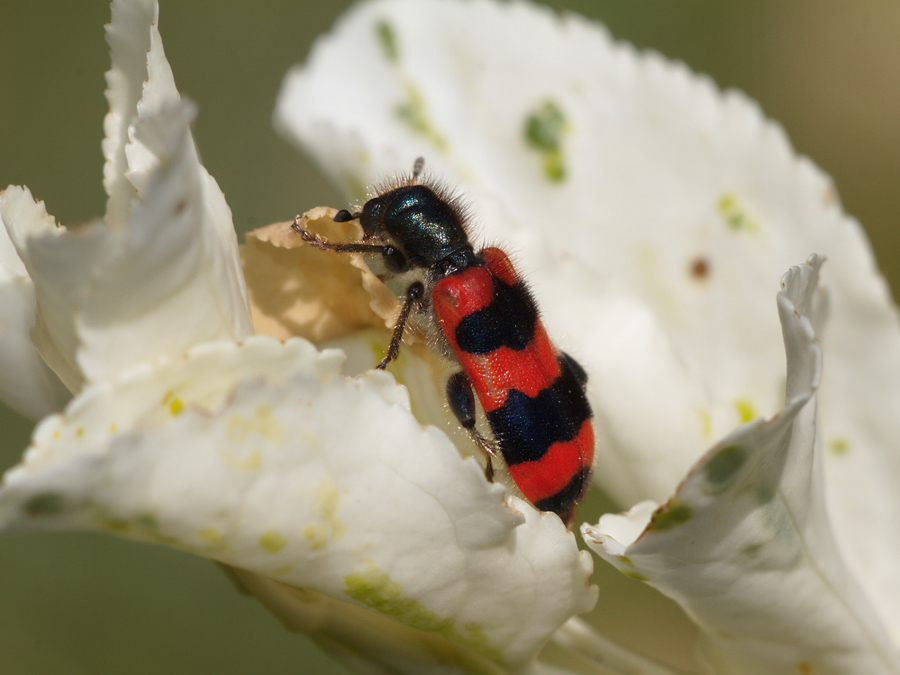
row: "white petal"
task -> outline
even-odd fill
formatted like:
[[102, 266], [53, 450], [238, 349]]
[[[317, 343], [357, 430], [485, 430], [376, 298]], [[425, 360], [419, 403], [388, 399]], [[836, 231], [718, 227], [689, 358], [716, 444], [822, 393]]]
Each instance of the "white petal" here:
[[461, 459], [452, 444], [435, 427], [422, 427], [410, 413], [407, 392], [380, 370], [356, 380], [337, 375], [339, 352], [318, 353], [306, 342], [251, 338], [242, 346], [215, 342], [197, 347], [185, 360], [168, 360], [127, 371], [120, 380], [87, 387], [60, 416], [50, 417], [39, 426], [23, 464], [7, 473], [0, 495], [0, 528], [9, 531], [38, 528], [98, 529], [172, 545], [284, 582], [368, 607], [410, 626], [437, 634], [480, 656], [509, 663], [527, 662], [556, 628], [575, 613], [592, 608], [597, 590], [585, 587], [592, 563], [553, 514], [540, 514], [523, 502], [504, 503], [500, 486], [487, 484], [476, 462]]
[[105, 138], [103, 142], [103, 150], [106, 161], [104, 168], [104, 185], [108, 196], [106, 222], [116, 228], [126, 223], [135, 192], [134, 180], [140, 181], [147, 169], [133, 166], [152, 162], [152, 157], [134, 157], [143, 149], [131, 143], [131, 128], [139, 115], [146, 117], [180, 101], [170, 66], [165, 58], [158, 29], [158, 3], [154, 0], [113, 0], [111, 8], [112, 19], [106, 28], [106, 39], [110, 46], [112, 68], [105, 74], [108, 86], [106, 96], [111, 108], [104, 121]]
[[[3, 196], [0, 213], [35, 285], [38, 311], [33, 338], [42, 356], [72, 391], [77, 391], [84, 380], [94, 381], [109, 377], [133, 364], [165, 354], [180, 355], [198, 341], [220, 338], [243, 338], [251, 331], [242, 280], [227, 273], [232, 252], [222, 246], [207, 217], [204, 181], [189, 133], [190, 109], [183, 104], [140, 122], [134, 134], [159, 160], [159, 167], [150, 175], [146, 200], [134, 207], [127, 228], [110, 228], [98, 222], [71, 232], [56, 227], [26, 191], [10, 188]], [[242, 282], [235, 288], [228, 280]]]
[[[47, 334], [45, 315], [37, 305], [35, 297], [40, 291], [36, 290], [26, 252], [28, 234], [51, 240], [64, 232], [48, 214], [43, 202], [36, 202], [27, 188], [11, 185], [0, 196], [0, 218], [21, 265], [25, 270], [21, 278], [28, 279], [17, 299], [10, 301], [19, 307], [15, 312], [11, 303], [10, 310], [12, 315], [10, 331], [18, 336], [13, 338], [18, 346], [6, 351], [3, 364], [7, 367], [18, 360], [24, 364], [30, 362], [33, 366], [25, 366], [33, 373], [28, 387], [33, 387], [35, 383], [48, 378], [42, 373], [37, 361], [44, 363], [66, 387], [79, 380], [78, 368], [71, 353], [59, 350], [52, 341], [43, 345], [39, 343]], [[65, 321], [58, 321], [58, 325], [52, 325], [67, 312], [64, 301], [61, 306], [53, 307], [47, 302], [47, 316], [51, 324], [50, 330], [57, 329], [59, 341], [74, 342], [74, 336]], [[45, 407], [53, 409], [55, 394], [34, 409], [35, 413]], [[64, 400], [66, 395], [60, 394], [59, 399]], [[26, 339], [30, 344], [30, 350], [25, 343]]]
[[683, 476], [693, 463], [687, 460], [696, 452], [698, 437], [708, 444], [714, 440], [712, 419], [700, 412], [712, 408], [710, 394], [694, 378], [681, 359], [662, 322], [647, 303], [616, 280], [600, 276], [579, 259], [548, 248], [530, 247], [528, 278], [539, 301], [546, 327], [559, 345], [589, 371], [588, 395], [594, 412], [596, 440], [595, 469], [609, 494], [627, 503], [633, 494], [646, 494], [646, 484], [668, 485], [674, 476]]
[[[2, 219], [0, 219], [0, 280], [5, 281], [17, 277], [28, 278], [28, 273], [23, 263], [19, 257], [15, 247], [11, 240], [3, 223]], [[0, 199], [3, 198], [4, 192], [0, 191]]]
[[0, 371], [0, 400], [25, 417], [36, 420], [50, 413], [59, 411], [71, 397], [59, 379], [41, 358], [28, 336], [35, 317], [34, 286], [17, 254], [0, 216], [0, 363], [4, 364]]
[[[796, 155], [780, 127], [764, 119], [757, 105], [736, 92], [720, 93], [710, 81], [656, 55], [613, 43], [604, 28], [571, 15], [559, 17], [529, 5], [392, 0], [361, 5], [314, 47], [306, 67], [289, 72], [275, 113], [278, 127], [303, 146], [350, 195], [388, 172], [406, 171], [415, 156], [424, 155], [437, 176], [461, 183], [475, 200], [479, 229], [519, 250], [555, 339], [554, 324], [567, 329], [584, 315], [581, 292], [543, 292], [551, 283], [540, 262], [560, 249], [630, 291], [653, 317], [631, 340], [652, 347], [665, 366], [628, 386], [607, 414], [610, 432], [601, 431], [597, 481], [626, 504], [650, 497], [661, 501], [675, 489], [675, 482], [710, 442], [740, 423], [778, 410], [784, 363], [768, 293], [772, 279], [814, 250], [830, 260], [824, 275], [832, 297], [831, 320], [823, 338], [829, 361], [822, 384], [820, 437], [827, 449], [825, 468], [840, 549], [854, 568], [900, 645], [900, 529], [900, 469], [895, 440], [900, 434], [900, 332], [898, 316], [857, 222], [842, 213], [832, 182], [808, 161]], [[635, 360], [623, 359], [620, 374], [612, 375], [610, 356], [578, 351], [595, 387], [627, 378]], [[526, 131], [530, 117], [545, 131], [554, 131], [548, 105], [561, 113], [558, 155], [541, 148]], [[667, 473], [646, 458], [668, 436], [666, 463], [683, 469]], [[675, 393], [666, 409], [649, 392]], [[561, 181], [548, 171], [555, 160], [565, 170]], [[610, 321], [602, 333], [620, 332], [620, 322]], [[366, 105], [346, 105], [346, 91]], [[533, 242], [517, 229], [542, 232]], [[605, 334], [596, 345], [616, 348]], [[633, 425], [633, 419], [654, 419], [654, 424]], [[596, 407], [610, 397], [593, 394]], [[631, 428], [628, 438], [614, 431]]]
[[847, 241], [840, 261], [834, 260], [835, 266], [847, 261], [831, 275], [832, 258], [828, 262], [831, 309], [823, 340], [827, 363], [819, 396], [820, 442], [824, 449], [824, 464], [829, 511], [842, 553], [854, 569], [860, 570], [859, 580], [891, 631], [895, 645], [900, 650], [900, 527], [900, 449], [897, 442], [900, 430], [900, 374], [900, 319], [882, 278], [874, 269], [870, 253]]
[[642, 579], [679, 602], [703, 630], [703, 654], [715, 673], [900, 673], [900, 664], [873, 610], [844, 565], [829, 528], [824, 498], [820, 455], [815, 448], [815, 395], [821, 372], [821, 353], [812, 326], [821, 309], [821, 294], [816, 292], [819, 262], [814, 256], [809, 263], [786, 273], [778, 302], [787, 356], [786, 406], [770, 420], [758, 420], [743, 426], [713, 448], [690, 473], [672, 499], [653, 512], [645, 502], [623, 516], [604, 516], [596, 528], [582, 527], [588, 545], [626, 574]]
[[62, 409], [71, 396], [60, 380], [41, 358], [29, 337], [29, 330], [34, 320], [35, 305], [33, 285], [29, 278], [16, 277], [0, 282], [0, 354], [0, 363], [4, 364], [0, 372], [0, 400], [23, 416], [35, 420]]

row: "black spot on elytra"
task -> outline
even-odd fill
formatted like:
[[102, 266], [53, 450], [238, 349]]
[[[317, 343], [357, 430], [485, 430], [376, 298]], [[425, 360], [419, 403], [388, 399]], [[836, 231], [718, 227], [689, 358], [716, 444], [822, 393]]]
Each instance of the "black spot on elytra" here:
[[509, 285], [494, 277], [494, 298], [490, 304], [464, 317], [456, 327], [455, 336], [459, 347], [466, 352], [474, 354], [487, 354], [504, 346], [516, 351], [524, 350], [533, 340], [538, 313], [535, 303], [524, 284], [520, 283]]
[[570, 510], [583, 496], [589, 486], [592, 470], [591, 466], [584, 466], [575, 474], [565, 487], [555, 494], [534, 504], [540, 511], [551, 511], [560, 514]]
[[562, 373], [550, 386], [542, 390], [533, 398], [518, 390], [513, 389], [508, 392], [506, 402], [501, 408], [487, 413], [488, 420], [507, 464], [511, 465], [523, 462], [541, 460], [553, 443], [569, 441], [576, 437], [584, 421], [590, 418], [592, 413], [583, 388], [567, 359], [561, 357], [559, 361]]

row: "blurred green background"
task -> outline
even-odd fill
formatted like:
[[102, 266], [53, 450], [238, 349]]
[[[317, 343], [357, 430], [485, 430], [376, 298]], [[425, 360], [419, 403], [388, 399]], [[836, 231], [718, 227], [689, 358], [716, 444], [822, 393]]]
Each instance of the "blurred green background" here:
[[[616, 37], [687, 63], [693, 70], [711, 75], [721, 87], [739, 88], [760, 102], [766, 114], [784, 125], [798, 152], [809, 156], [834, 178], [846, 210], [863, 223], [896, 296], [900, 286], [900, 230], [895, 226], [900, 207], [900, 2], [714, 2], [628, 1], [545, 2], [556, 8], [573, 10], [604, 22]], [[289, 634], [253, 600], [238, 595], [212, 563], [177, 552], [96, 535], [69, 534], [0, 539], [0, 669], [4, 674], [237, 673], [344, 673], [302, 637]], [[161, 3], [160, 29], [180, 92], [200, 105], [194, 133], [203, 161], [225, 193], [239, 232], [282, 219], [315, 204], [341, 204], [309, 162], [271, 131], [271, 110], [283, 75], [291, 65], [303, 60], [315, 36], [325, 31], [350, 2], [247, 2], [207, 0]], [[0, 0], [0, 185], [25, 184], [64, 225], [84, 221], [104, 213], [100, 145], [105, 104], [103, 75], [110, 64], [102, 26], [109, 20], [109, 6], [103, 1]], [[0, 406], [0, 470], [13, 465], [27, 444], [32, 424]], [[640, 629], [639, 618], [623, 609], [610, 620], [628, 641], [627, 632]], [[660, 651], [688, 636], [677, 632], [660, 640]]]

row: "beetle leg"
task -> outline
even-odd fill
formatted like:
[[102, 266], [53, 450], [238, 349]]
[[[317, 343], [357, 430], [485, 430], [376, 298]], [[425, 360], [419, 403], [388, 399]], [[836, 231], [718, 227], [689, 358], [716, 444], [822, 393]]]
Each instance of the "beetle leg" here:
[[404, 303], [402, 307], [393, 331], [388, 353], [376, 368], [384, 370], [390, 362], [397, 358], [402, 341], [403, 334], [414, 304], [417, 301], [424, 295], [424, 285], [418, 281], [411, 284], [407, 289]]
[[447, 401], [449, 406], [461, 425], [469, 434], [475, 444], [482, 452], [486, 460], [484, 472], [488, 482], [493, 482], [493, 470], [492, 457], [496, 455], [496, 451], [489, 440], [477, 430], [475, 415], [475, 399], [470, 380], [462, 370], [453, 374], [448, 380], [446, 388]]
[[[298, 233], [305, 242], [317, 248], [328, 251], [369, 254], [379, 254], [383, 257], [386, 267], [393, 273], [398, 273], [406, 270], [407, 266], [406, 258], [400, 250], [390, 245], [371, 244], [360, 242], [332, 243], [320, 235], [300, 227], [300, 221], [302, 217], [297, 215], [291, 227], [294, 231]], [[335, 222], [343, 222], [357, 218], [359, 214], [351, 214], [343, 210], [335, 216]], [[347, 214], [347, 218], [341, 220], [337, 219], [342, 213]]]

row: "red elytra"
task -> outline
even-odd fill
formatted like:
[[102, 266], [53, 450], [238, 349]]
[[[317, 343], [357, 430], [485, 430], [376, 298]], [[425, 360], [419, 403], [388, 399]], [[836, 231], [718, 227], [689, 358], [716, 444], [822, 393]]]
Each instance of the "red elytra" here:
[[[488, 420], [511, 476], [525, 497], [541, 509], [556, 512], [569, 524], [576, 505], [589, 485], [594, 451], [594, 437], [590, 411], [580, 376], [581, 370], [572, 366], [572, 360], [552, 345], [531, 298], [504, 251], [494, 247], [482, 250], [484, 263], [441, 278], [434, 283], [431, 291], [433, 311], [456, 358], [472, 386]], [[459, 332], [460, 324], [467, 320], [472, 327]], [[498, 323], [506, 325], [505, 330], [494, 331]], [[495, 332], [493, 341], [482, 334]], [[454, 409], [454, 391], [448, 396]], [[474, 332], [480, 335], [474, 339], [466, 336]]]

